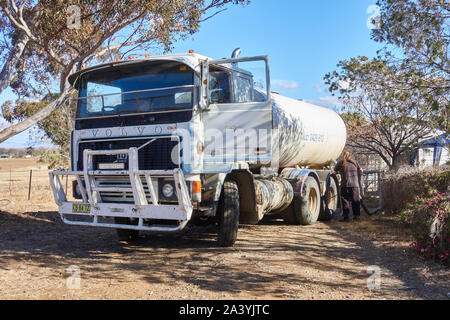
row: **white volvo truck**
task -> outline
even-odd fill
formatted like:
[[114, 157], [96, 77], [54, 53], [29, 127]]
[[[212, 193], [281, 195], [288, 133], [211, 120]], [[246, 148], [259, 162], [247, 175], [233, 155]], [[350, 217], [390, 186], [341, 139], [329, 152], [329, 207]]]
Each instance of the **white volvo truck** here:
[[[87, 226], [115, 228], [121, 240], [128, 241], [135, 239], [140, 231], [179, 232], [190, 222], [197, 224], [213, 223], [218, 225], [218, 245], [231, 246], [236, 242], [239, 224], [256, 224], [266, 215], [280, 214], [288, 223], [308, 225], [313, 224], [319, 219], [330, 219], [338, 206], [338, 180], [332, 173], [331, 166], [341, 153], [346, 141], [346, 128], [340, 116], [331, 110], [281, 96], [270, 91], [269, 61], [267, 56], [239, 58], [240, 49], [236, 49], [230, 59], [215, 60], [192, 52], [187, 54], [157, 56], [144, 59], [113, 62], [89, 68], [71, 75], [69, 81], [78, 91], [74, 129], [71, 135], [71, 171], [50, 171], [50, 181], [62, 220], [67, 224]], [[73, 201], [69, 201], [61, 182], [63, 176], [73, 176]]]

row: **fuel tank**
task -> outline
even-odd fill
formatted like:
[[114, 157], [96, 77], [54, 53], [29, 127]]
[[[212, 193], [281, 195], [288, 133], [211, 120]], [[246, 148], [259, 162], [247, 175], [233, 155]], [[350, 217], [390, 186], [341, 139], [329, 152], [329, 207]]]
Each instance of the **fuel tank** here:
[[336, 160], [342, 152], [346, 143], [346, 127], [341, 117], [335, 112], [329, 109], [311, 104], [306, 102], [292, 99], [276, 94], [272, 94], [272, 107], [274, 127], [278, 132], [278, 139], [275, 138], [273, 156], [276, 156], [276, 150], [278, 149], [279, 168], [283, 168], [297, 166], [295, 165], [314, 168], [320, 168]]

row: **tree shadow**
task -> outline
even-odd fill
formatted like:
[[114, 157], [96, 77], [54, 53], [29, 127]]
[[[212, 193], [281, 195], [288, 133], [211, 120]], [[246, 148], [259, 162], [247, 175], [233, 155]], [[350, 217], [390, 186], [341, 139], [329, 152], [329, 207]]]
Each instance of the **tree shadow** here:
[[[394, 225], [393, 219], [379, 215], [363, 216], [363, 220], [360, 222], [353, 223], [356, 232], [348, 232], [348, 224], [335, 221], [328, 223], [331, 229], [336, 230], [340, 238], [344, 241], [352, 242], [358, 248], [353, 251], [353, 255], [355, 259], [369, 266], [375, 266], [380, 268], [381, 272], [381, 290], [383, 290], [383, 279], [386, 284], [386, 273], [390, 274], [402, 284], [397, 290], [404, 291], [409, 291], [418, 297], [424, 299], [448, 299], [447, 293], [450, 291], [450, 281], [442, 281], [442, 283], [436, 284], [430, 283], [422, 273], [423, 269], [433, 269], [446, 271], [445, 267], [434, 261], [425, 261], [414, 252], [409, 246], [405, 247], [404, 243], [410, 236], [407, 230], [402, 227]], [[371, 275], [369, 271], [367, 277]]]
[[[383, 257], [389, 256], [368, 240], [346, 234], [345, 229], [337, 227], [334, 222], [318, 226], [289, 226], [279, 220], [265, 221], [262, 225], [240, 227], [238, 243], [233, 248], [221, 248], [216, 245], [216, 230], [214, 226], [202, 227], [191, 226], [186, 231], [176, 234], [161, 234], [145, 233], [136, 243], [124, 244], [118, 242], [115, 230], [64, 225], [56, 212], [29, 212], [18, 215], [0, 211], [0, 270], [10, 270], [11, 262], [24, 261], [39, 266], [63, 270], [72, 265], [81, 266], [85, 279], [116, 279], [121, 282], [127, 282], [124, 272], [131, 272], [139, 278], [153, 284], [169, 284], [176, 286], [180, 283], [193, 284], [201, 289], [219, 293], [224, 292], [233, 294], [248, 293], [255, 297], [298, 298], [300, 292], [316, 285], [324, 288], [328, 291], [350, 293], [361, 288], [369, 275], [348, 266], [347, 260], [352, 259], [363, 265], [378, 265], [401, 278], [401, 271], [395, 268], [395, 256], [401, 253], [402, 248], [389, 248], [393, 254], [392, 261], [386, 262]], [[336, 279], [321, 276], [331, 272], [339, 274], [342, 278]], [[419, 275], [411, 273], [413, 283]], [[346, 246], [336, 245], [336, 241], [345, 242]], [[312, 270], [306, 273], [302, 269]]]

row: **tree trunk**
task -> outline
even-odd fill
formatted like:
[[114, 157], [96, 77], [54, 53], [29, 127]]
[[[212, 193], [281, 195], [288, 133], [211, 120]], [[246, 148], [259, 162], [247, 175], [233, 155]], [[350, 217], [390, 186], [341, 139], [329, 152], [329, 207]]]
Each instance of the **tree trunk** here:
[[70, 88], [66, 88], [58, 98], [36, 113], [24, 120], [16, 124], [12, 125], [5, 129], [0, 132], [0, 143], [26, 130], [47, 117], [55, 110], [61, 106], [70, 98], [73, 88], [69, 87]]
[[29, 40], [28, 36], [24, 33], [20, 31], [19, 36], [6, 61], [0, 73], [0, 93], [2, 93], [9, 85], [16, 75], [15, 70], [16, 65], [21, 58], [24, 50]]
[[397, 171], [399, 169], [399, 165], [400, 165], [398, 160], [398, 156], [399, 155], [395, 154], [391, 157], [392, 164], [390, 168], [391, 171]]

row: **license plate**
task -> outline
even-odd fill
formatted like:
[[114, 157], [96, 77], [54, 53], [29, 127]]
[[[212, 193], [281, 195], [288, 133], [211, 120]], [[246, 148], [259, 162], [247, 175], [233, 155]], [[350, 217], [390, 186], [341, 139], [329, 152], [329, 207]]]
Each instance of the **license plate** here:
[[74, 203], [72, 207], [72, 212], [75, 213], [90, 213], [90, 205], [88, 204], [78, 204]]

